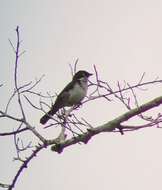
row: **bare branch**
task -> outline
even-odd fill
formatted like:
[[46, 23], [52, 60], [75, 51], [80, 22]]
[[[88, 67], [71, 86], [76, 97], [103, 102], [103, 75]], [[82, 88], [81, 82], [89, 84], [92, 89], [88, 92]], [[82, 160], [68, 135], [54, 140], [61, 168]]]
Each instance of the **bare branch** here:
[[[162, 96], [156, 98], [149, 102], [140, 106], [137, 108], [131, 110], [123, 114], [115, 119], [108, 122], [102, 125], [95, 128], [89, 129], [88, 130], [88, 131], [83, 134], [80, 135], [74, 138], [69, 139], [65, 141], [66, 142], [60, 144], [61, 149], [63, 152], [63, 149], [74, 144], [79, 143], [77, 142], [82, 142], [86, 143], [94, 136], [100, 133], [105, 132], [110, 132], [114, 130], [120, 126], [121, 126], [121, 123], [130, 119], [135, 116], [153, 108], [162, 104]], [[57, 151], [56, 145], [55, 145], [50, 148], [52, 149], [50, 150], [58, 152]], [[50, 144], [50, 141], [49, 142]], [[52, 144], [52, 141], [51, 142]]]
[[77, 58], [74, 64], [74, 72], [75, 74], [77, 70], [77, 66], [79, 59], [80, 58]]
[[16, 50], [13, 44], [10, 39], [8, 39], [14, 53], [16, 53]]
[[[162, 85], [162, 80], [157, 80], [155, 81], [156, 80], [152, 81], [146, 82], [140, 84], [130, 85], [132, 86], [128, 87], [123, 88], [125, 89], [119, 90], [115, 90], [113, 91], [110, 86], [109, 86], [107, 82], [102, 82], [106, 85], [107, 85], [108, 88], [107, 89], [108, 93], [100, 94], [99, 96], [95, 96], [89, 98], [91, 99], [84, 100], [83, 103], [85, 103], [89, 101], [98, 99], [104, 97], [104, 98], [109, 96], [122, 92], [120, 91], [124, 92], [130, 90], [130, 88], [131, 87], [132, 89], [141, 87], [145, 86], [150, 85], [161, 83]], [[94, 85], [98, 85], [94, 83], [93, 85], [96, 86]], [[106, 90], [106, 87], [105, 88]]]
[[18, 134], [26, 131], [30, 129], [27, 128], [22, 128], [24, 129], [21, 129], [11, 132], [0, 133], [0, 136], [8, 136]]
[[26, 120], [26, 119], [22, 103], [20, 94], [18, 86], [18, 80], [17, 76], [18, 70], [17, 72], [18, 68], [18, 62], [19, 54], [20, 42], [19, 29], [18, 25], [16, 29], [17, 39], [16, 51], [15, 54], [16, 54], [15, 63], [14, 77], [16, 92], [17, 90], [18, 99], [18, 103], [19, 103], [22, 114], [24, 120]]
[[[76, 60], [74, 64], [74, 67], [72, 66], [72, 64], [69, 64], [70, 70], [71, 72], [71, 74], [73, 78], [74, 74], [76, 73], [77, 70], [77, 65], [79, 60], [78, 58]], [[73, 69], [73, 68], [75, 68]]]
[[30, 98], [26, 98], [28, 97], [24, 95], [25, 98], [30, 105], [34, 108], [38, 110], [40, 110], [42, 109], [38, 107], [33, 104], [29, 99]]
[[45, 148], [45, 145], [40, 145], [36, 147], [34, 151], [33, 149], [33, 152], [23, 163], [17, 172], [11, 184], [11, 186], [10, 184], [8, 190], [12, 190], [14, 188], [17, 181], [20, 175], [25, 168], [27, 168], [28, 163], [35, 157], [36, 157], [37, 154], [44, 148]]
[[146, 73], [144, 72], [141, 77], [138, 83], [139, 84], [141, 84], [143, 80]]

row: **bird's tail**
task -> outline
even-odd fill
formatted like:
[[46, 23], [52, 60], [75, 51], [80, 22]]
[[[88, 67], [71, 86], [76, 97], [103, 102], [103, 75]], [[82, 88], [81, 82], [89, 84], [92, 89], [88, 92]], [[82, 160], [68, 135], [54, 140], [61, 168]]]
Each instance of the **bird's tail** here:
[[55, 106], [53, 106], [51, 110], [42, 117], [41, 116], [40, 122], [41, 124], [45, 124], [50, 118], [50, 116], [54, 115], [58, 110], [59, 109]]

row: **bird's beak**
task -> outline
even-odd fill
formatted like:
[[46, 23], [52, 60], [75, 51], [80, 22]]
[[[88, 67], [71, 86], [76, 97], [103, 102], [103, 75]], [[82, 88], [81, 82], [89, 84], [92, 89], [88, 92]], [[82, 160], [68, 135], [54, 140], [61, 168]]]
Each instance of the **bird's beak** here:
[[90, 73], [89, 72], [89, 76], [92, 76], [94, 74]]

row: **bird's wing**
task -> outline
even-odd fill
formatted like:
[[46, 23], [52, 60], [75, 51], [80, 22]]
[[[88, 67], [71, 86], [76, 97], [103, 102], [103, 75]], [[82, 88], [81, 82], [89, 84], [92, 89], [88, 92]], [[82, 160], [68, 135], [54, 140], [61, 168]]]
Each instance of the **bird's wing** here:
[[61, 92], [58, 96], [55, 102], [54, 107], [56, 107], [60, 109], [61, 108], [67, 106], [72, 106], [68, 104], [68, 100], [70, 95], [69, 93], [69, 89], [70, 91], [73, 87], [73, 83], [71, 81]]

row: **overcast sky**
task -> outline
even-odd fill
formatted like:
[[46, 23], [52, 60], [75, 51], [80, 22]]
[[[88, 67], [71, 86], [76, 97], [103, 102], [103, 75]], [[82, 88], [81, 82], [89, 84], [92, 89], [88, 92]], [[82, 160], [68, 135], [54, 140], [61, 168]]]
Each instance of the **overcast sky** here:
[[[162, 1], [158, 0], [116, 0], [112, 1], [108, 0], [70, 0], [66, 1], [60, 0], [48, 0], [44, 1], [32, 0], [0, 0], [0, 63], [1, 67], [0, 72], [0, 84], [4, 84], [0, 92], [1, 100], [0, 105], [0, 109], [3, 109], [12, 91], [13, 79], [14, 54], [8, 40], [9, 38], [15, 44], [16, 36], [15, 29], [17, 25], [20, 27], [20, 33], [22, 41], [21, 48], [26, 51], [20, 59], [19, 74], [20, 83], [26, 83], [45, 74], [45, 76], [39, 87], [39, 91], [44, 93], [48, 91], [52, 93], [59, 92], [71, 79], [69, 64], [74, 64], [75, 60], [79, 58], [77, 69], [84, 69], [90, 72], [94, 72], [93, 65], [96, 65], [100, 76], [102, 80], [107, 81], [115, 90], [117, 82], [125, 80], [131, 84], [136, 84], [144, 72], [146, 72], [146, 81], [154, 80], [157, 77], [161, 78], [162, 66]], [[128, 190], [145, 189], [150, 190], [154, 189], [158, 190], [162, 189], [161, 177], [162, 171], [162, 155], [161, 151], [162, 135], [162, 130], [158, 129], [145, 129], [140, 131], [127, 133], [122, 136], [119, 134], [109, 133], [101, 134], [92, 139], [87, 145], [78, 145], [72, 146], [65, 150], [61, 155], [51, 152], [50, 148], [43, 151], [34, 159], [20, 177], [15, 190], [30, 189], [40, 190], [49, 189], [72, 190], [91, 189], [96, 190], [100, 189], [105, 190], [109, 189], [114, 190]], [[104, 123], [114, 118], [123, 113], [127, 110], [118, 102], [95, 101], [82, 109], [81, 113], [94, 127]], [[13, 140], [6, 137], [0, 137], [0, 144], [1, 155], [0, 160], [0, 182], [9, 183], [12, 179], [19, 166], [17, 162], [12, 161], [15, 154], [15, 149], [12, 144]], [[149, 85], [148, 91], [138, 92], [139, 103], [144, 103], [160, 95], [161, 95], [161, 86], [154, 87]], [[48, 130], [42, 130], [39, 120], [43, 113], [33, 110], [26, 109], [27, 115], [32, 124], [36, 126], [43, 134], [48, 137]], [[14, 124], [3, 121], [1, 124], [4, 130], [12, 131], [14, 128]], [[11, 108], [11, 113], [17, 114], [17, 107]], [[55, 131], [50, 129], [50, 137], [55, 136]], [[138, 124], [138, 120], [133, 120], [134, 124]], [[24, 141], [27, 142], [28, 138], [24, 137]]]

